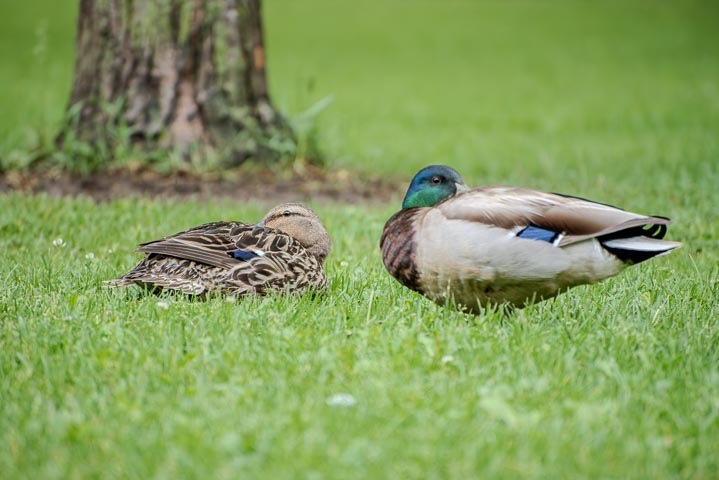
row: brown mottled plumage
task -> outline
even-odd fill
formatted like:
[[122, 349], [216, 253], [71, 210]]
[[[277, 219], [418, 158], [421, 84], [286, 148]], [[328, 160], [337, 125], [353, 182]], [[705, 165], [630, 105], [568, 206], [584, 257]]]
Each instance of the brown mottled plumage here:
[[682, 244], [663, 240], [670, 220], [663, 217], [641, 215], [580, 198], [508, 186], [487, 186], [468, 190], [455, 170], [445, 166], [430, 166], [420, 171], [413, 180], [403, 202], [403, 208], [386, 222], [380, 243], [383, 260], [388, 272], [402, 284], [440, 304], [452, 301], [475, 313], [488, 304], [508, 304], [521, 307], [533, 301], [550, 298], [574, 286], [593, 283], [620, 273], [626, 267], [672, 251]]
[[137, 251], [148, 254], [130, 272], [109, 282], [109, 286], [114, 287], [136, 284], [153, 288], [170, 289], [193, 295], [203, 295], [211, 291], [233, 295], [257, 294], [262, 295], [271, 291], [295, 291], [325, 288], [327, 281], [323, 268], [330, 251], [330, 240], [327, 231], [315, 213], [303, 204], [290, 203], [276, 206], [256, 225], [237, 222], [217, 222], [201, 225], [159, 240], [142, 244]]

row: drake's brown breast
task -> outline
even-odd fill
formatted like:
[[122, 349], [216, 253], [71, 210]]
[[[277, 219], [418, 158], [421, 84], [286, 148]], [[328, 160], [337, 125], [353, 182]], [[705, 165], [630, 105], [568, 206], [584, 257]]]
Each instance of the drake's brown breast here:
[[416, 262], [416, 250], [415, 221], [421, 210], [420, 208], [403, 209], [396, 213], [386, 222], [380, 242], [380, 246], [382, 253], [383, 262], [388, 272], [403, 285], [415, 291], [420, 291], [419, 282], [419, 274]]

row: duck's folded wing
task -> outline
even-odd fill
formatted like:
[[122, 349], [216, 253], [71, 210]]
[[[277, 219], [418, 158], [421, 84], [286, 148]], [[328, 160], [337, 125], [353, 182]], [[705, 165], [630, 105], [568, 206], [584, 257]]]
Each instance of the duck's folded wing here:
[[235, 265], [240, 261], [224, 252], [209, 249], [180, 239], [172, 238], [148, 244], [137, 249], [138, 252], [159, 254], [169, 256], [190, 260], [222, 268], [230, 268]]
[[248, 227], [252, 225], [236, 222], [218, 221], [200, 225], [165, 237], [161, 239], [139, 244], [143, 246], [173, 238], [184, 239], [190, 241], [194, 241], [201, 244], [212, 245], [219, 242], [221, 244], [229, 240], [229, 235], [233, 228], [238, 228], [244, 226]]
[[672, 222], [666, 217], [640, 215], [611, 206], [579, 198], [515, 187], [496, 186], [498, 187], [481, 187], [445, 200], [437, 206], [447, 219], [460, 219], [503, 228], [516, 233], [530, 226], [558, 233], [558, 246], [567, 245], [591, 238], [632, 235], [660, 239], [664, 237], [666, 226]]
[[231, 268], [242, 260], [227, 254], [237, 249], [231, 235], [231, 231], [243, 229], [251, 230], [253, 226], [245, 224], [230, 222], [216, 222], [196, 227], [159, 240], [142, 244], [136, 251], [150, 254], [152, 253], [190, 260], [222, 268]]

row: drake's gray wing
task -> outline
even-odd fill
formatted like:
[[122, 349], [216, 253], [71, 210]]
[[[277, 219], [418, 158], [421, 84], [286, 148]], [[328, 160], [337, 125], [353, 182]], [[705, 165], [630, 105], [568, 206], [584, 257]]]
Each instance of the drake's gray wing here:
[[492, 186], [482, 187], [452, 197], [437, 205], [446, 218], [464, 220], [502, 228], [516, 232], [530, 225], [563, 234], [558, 246], [564, 246], [591, 238], [608, 236], [620, 232], [630, 231], [632, 235], [639, 235], [659, 239], [666, 233], [666, 226], [672, 222], [668, 218], [656, 216], [647, 216], [627, 211], [608, 205], [570, 196], [548, 193], [516, 187]]

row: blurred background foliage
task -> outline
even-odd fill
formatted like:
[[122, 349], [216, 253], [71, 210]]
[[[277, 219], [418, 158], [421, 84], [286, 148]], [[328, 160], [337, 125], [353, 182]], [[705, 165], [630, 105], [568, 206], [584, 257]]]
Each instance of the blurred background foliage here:
[[[310, 131], [332, 167], [348, 167], [360, 171], [409, 175], [427, 163], [442, 162], [456, 166], [469, 178], [484, 182], [512, 182], [551, 188], [542, 180], [558, 173], [586, 188], [600, 181], [614, 182], [641, 177], [650, 169], [677, 181], [686, 169], [715, 174], [719, 144], [719, 6], [718, 2], [620, 1], [425, 1], [265, 0], [264, 11], [271, 94], [276, 105], [294, 119], [298, 129]], [[0, 83], [3, 93], [3, 114], [0, 118], [0, 155], [6, 158], [50, 142], [66, 107], [72, 74], [76, 2], [31, 1], [22, 3], [4, 2], [0, 10]]]

